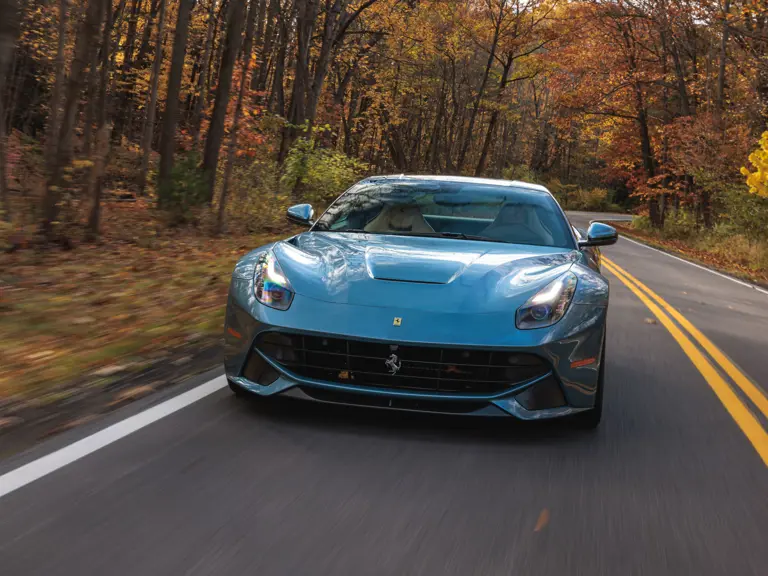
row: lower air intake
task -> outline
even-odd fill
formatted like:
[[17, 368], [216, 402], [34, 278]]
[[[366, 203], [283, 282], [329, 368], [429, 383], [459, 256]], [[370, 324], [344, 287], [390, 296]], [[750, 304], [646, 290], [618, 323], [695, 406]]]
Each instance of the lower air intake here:
[[268, 332], [259, 337], [256, 345], [264, 355], [289, 371], [306, 378], [355, 386], [422, 391], [438, 393], [491, 395], [503, 392], [519, 384], [544, 375], [551, 371], [548, 363], [538, 356], [526, 353], [483, 349], [403, 345], [395, 343], [374, 342], [309, 335]]

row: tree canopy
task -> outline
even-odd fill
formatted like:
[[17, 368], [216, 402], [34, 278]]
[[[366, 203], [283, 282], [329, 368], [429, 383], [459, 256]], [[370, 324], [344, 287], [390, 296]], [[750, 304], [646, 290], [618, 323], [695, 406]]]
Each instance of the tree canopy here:
[[643, 203], [654, 226], [661, 226], [670, 210], [687, 209], [706, 227], [720, 214], [721, 190], [739, 188], [765, 195], [765, 136], [768, 131], [768, 11], [764, 0], [149, 0], [2, 0], [0, 36], [0, 182], [5, 211], [9, 213], [6, 138], [14, 131], [42, 144], [47, 172], [39, 216], [45, 236], [54, 237], [56, 224], [70, 216], [61, 211], [75, 198], [90, 206], [89, 232], [99, 235], [98, 206], [106, 169], [117, 150], [139, 150], [141, 160], [135, 168], [135, 192], [152, 194], [159, 207], [218, 206], [218, 229], [225, 227], [225, 205], [236, 200], [229, 188], [250, 184], [256, 190], [269, 178], [288, 197], [339, 193], [317, 181], [335, 169], [346, 176], [327, 175], [335, 187], [362, 172], [425, 172], [532, 178], [551, 184], [554, 191], [573, 185], [611, 188], [614, 201]]

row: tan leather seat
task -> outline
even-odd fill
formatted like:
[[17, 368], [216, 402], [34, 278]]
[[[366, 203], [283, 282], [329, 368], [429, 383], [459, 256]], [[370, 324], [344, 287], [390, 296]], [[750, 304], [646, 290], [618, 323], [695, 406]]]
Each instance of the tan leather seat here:
[[406, 232], [427, 233], [434, 232], [434, 229], [427, 223], [418, 207], [413, 205], [388, 205], [370, 222], [364, 227], [365, 231], [381, 233], [392, 232]]
[[534, 206], [527, 204], [507, 204], [502, 207], [494, 221], [481, 234], [490, 238], [501, 239], [511, 242], [517, 242], [528, 243], [533, 242], [548, 245], [553, 242], [552, 235], [542, 224]]

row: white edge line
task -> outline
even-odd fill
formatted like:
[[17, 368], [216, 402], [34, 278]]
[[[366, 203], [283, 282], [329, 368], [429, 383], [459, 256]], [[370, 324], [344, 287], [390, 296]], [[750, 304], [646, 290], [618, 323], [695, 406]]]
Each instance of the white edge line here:
[[727, 275], [698, 264], [671, 254], [630, 238], [625, 235], [621, 235], [622, 238], [628, 241], [651, 250], [658, 252], [676, 260], [680, 261], [718, 276], [762, 293], [768, 295], [768, 290], [762, 288], [752, 284]]
[[227, 386], [227, 382], [225, 376], [220, 376], [141, 412], [107, 427], [93, 434], [0, 476], [0, 498], [24, 486], [119, 440], [185, 407], [194, 403]]

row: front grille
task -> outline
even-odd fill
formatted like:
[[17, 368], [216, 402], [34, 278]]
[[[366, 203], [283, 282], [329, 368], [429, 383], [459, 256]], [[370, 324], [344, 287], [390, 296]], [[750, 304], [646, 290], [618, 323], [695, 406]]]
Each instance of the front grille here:
[[537, 355], [508, 351], [404, 345], [317, 336], [268, 332], [258, 337], [257, 346], [263, 354], [288, 370], [302, 377], [354, 386], [384, 388], [443, 393], [481, 394], [486, 395], [500, 393], [515, 385], [543, 375], [550, 371], [548, 364]]

